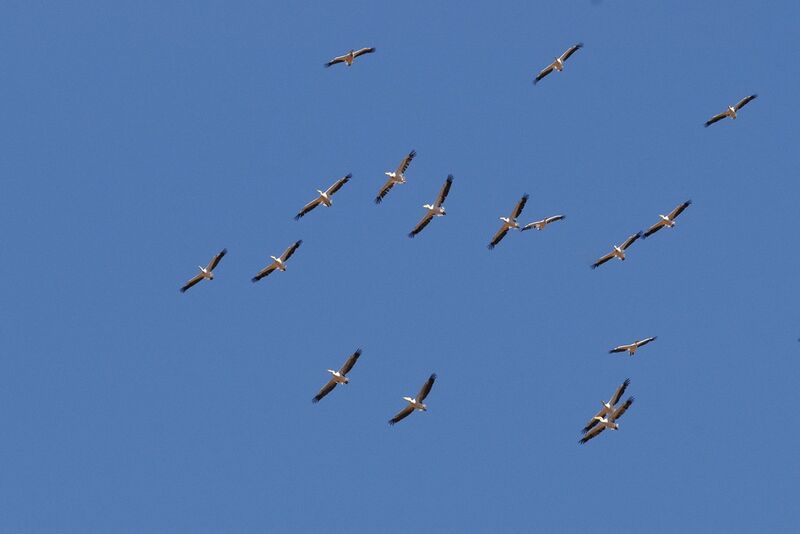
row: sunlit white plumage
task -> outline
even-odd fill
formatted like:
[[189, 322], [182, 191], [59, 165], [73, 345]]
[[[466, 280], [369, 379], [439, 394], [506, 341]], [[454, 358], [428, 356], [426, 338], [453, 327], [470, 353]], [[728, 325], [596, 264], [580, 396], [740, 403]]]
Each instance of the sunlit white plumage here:
[[427, 411], [427, 405], [423, 403], [423, 402], [430, 392], [433, 385], [437, 377], [437, 376], [434, 372], [424, 384], [415, 398], [409, 397], [402, 397], [409, 404], [399, 412], [391, 419], [389, 421], [389, 425], [394, 425], [405, 418], [416, 410], [421, 411]]
[[206, 267], [198, 266], [200, 272], [183, 286], [180, 288], [180, 292], [184, 292], [204, 279], [210, 280], [214, 279], [213, 271], [217, 266], [222, 258], [226, 255], [228, 249], [224, 249], [213, 257]]
[[641, 231], [629, 236], [620, 246], [614, 246], [612, 251], [599, 259], [593, 264], [590, 266], [594, 269], [616, 257], [621, 260], [624, 261], [626, 257], [625, 252], [632, 244], [642, 236], [642, 232]]
[[340, 63], [345, 63], [348, 67], [351, 66], [356, 58], [362, 55], [372, 53], [375, 51], [375, 47], [366, 47], [356, 51], [351, 49], [348, 53], [336, 57], [331, 60], [325, 63], [324, 67], [329, 67], [335, 64]]
[[286, 263], [291, 256], [292, 256], [302, 243], [302, 240], [298, 240], [284, 251], [282, 255], [279, 257], [270, 256], [273, 262], [256, 274], [251, 280], [254, 283], [269, 275], [276, 270], [282, 271], [286, 271]]
[[416, 151], [412, 150], [402, 161], [395, 171], [383, 173], [389, 178], [383, 185], [375, 199], [375, 204], [380, 204], [391, 189], [397, 184], [402, 184], [406, 183], [405, 172], [416, 155]]
[[583, 43], [577, 43], [569, 48], [559, 57], [555, 58], [553, 62], [539, 72], [533, 83], [535, 84], [555, 70], [560, 71], [564, 70], [565, 61], [578, 50], [583, 47]]
[[671, 212], [667, 215], [659, 214], [660, 221], [656, 223], [647, 230], [644, 233], [642, 237], [646, 238], [665, 227], [671, 228], [675, 226], [675, 219], [692, 203], [691, 199], [679, 205]]
[[329, 393], [339, 384], [349, 384], [349, 379], [346, 375], [350, 372], [363, 351], [359, 348], [349, 357], [338, 371], [330, 369], [326, 370], [332, 375], [331, 378], [312, 400], [313, 404], [318, 402]]
[[516, 219], [521, 215], [529, 197], [529, 194], [524, 194], [522, 198], [519, 200], [510, 216], [506, 217], [499, 217], [503, 224], [493, 237], [487, 247], [491, 250], [504, 238], [510, 229], [521, 229]]
[[734, 106], [730, 106], [723, 112], [712, 117], [712, 118], [705, 122], [705, 128], [727, 117], [732, 119], [736, 119], [738, 115], [738, 111], [751, 101], [758, 97], [757, 93], [746, 97], [741, 100]]
[[298, 220], [318, 206], [322, 205], [329, 208], [333, 202], [331, 197], [352, 178], [352, 174], [348, 174], [337, 181], [326, 190], [324, 191], [317, 190], [319, 196], [304, 206], [301, 210], [295, 217], [295, 220]]
[[629, 344], [623, 345], [618, 346], [610, 350], [609, 353], [613, 353], [628, 352], [630, 356], [634, 356], [637, 349], [657, 339], [657, 336], [654, 336], [639, 340]]
[[443, 204], [450, 190], [453, 180], [453, 175], [448, 175], [445, 183], [442, 187], [434, 203], [422, 205], [427, 211], [427, 212], [412, 231], [408, 235], [411, 239], [419, 233], [427, 226], [434, 217], [446, 216], [446, 211]]

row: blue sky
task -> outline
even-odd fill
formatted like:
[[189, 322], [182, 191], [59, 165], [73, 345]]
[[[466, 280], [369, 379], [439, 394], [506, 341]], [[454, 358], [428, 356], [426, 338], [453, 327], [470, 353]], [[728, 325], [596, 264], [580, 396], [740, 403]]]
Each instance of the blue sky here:
[[[6, 532], [370, 532], [797, 531], [800, 432], [791, 417], [798, 400], [798, 254], [794, 230], [800, 225], [797, 137], [797, 2], [586, 1], [465, 4], [461, 2], [348, 3], [152, 2], [111, 6], [104, 2], [7, 2], [0, 6], [2, 241], [0, 411], [0, 524]], [[578, 447], [581, 426], [626, 376], [637, 400], [616, 431]], [[689, 197], [694, 201], [675, 228], [634, 245], [628, 260], [590, 271], [590, 262]], [[568, 219], [540, 233], [511, 234], [491, 253], [484, 247], [521, 194], [531, 194], [523, 220], [564, 212]], [[390, 428], [386, 422], [432, 371], [439, 374], [427, 411]], [[310, 401], [333, 368], [358, 346], [365, 350], [347, 385], [314, 406]], [[446, 211], [414, 241], [406, 237], [449, 173], [455, 176]], [[318, 209], [297, 223], [291, 217], [314, 193], [350, 171], [354, 176], [329, 209]], [[389, 170], [411, 149], [419, 151], [403, 184], [377, 208], [371, 201]], [[287, 269], [253, 286], [250, 277], [297, 238], [305, 241]], [[223, 246], [229, 250], [214, 279], [180, 295], [177, 288]], [[586, 43], [562, 72], [532, 86], [536, 72], [577, 40]], [[761, 95], [737, 118], [703, 129], [706, 119], [751, 92]], [[322, 68], [330, 57], [365, 45], [378, 50], [352, 67]], [[616, 344], [651, 335], [660, 337], [634, 358], [606, 354]]]

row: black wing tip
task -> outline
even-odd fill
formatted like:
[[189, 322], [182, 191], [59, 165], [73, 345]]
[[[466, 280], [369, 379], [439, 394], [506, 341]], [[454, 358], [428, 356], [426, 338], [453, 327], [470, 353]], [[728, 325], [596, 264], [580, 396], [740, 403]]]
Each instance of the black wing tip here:
[[303, 216], [302, 214], [298, 214], [294, 216], [294, 220], [297, 221], [299, 221]]
[[575, 44], [575, 46], [576, 48], [580, 48], [584, 47], [584, 43], [583, 42], [579, 42]]
[[223, 248], [219, 254], [220, 257], [222, 257], [226, 255], [228, 251], [227, 248]]
[[312, 398], [312, 403], [314, 404], [318, 403], [321, 399], [322, 398], [318, 397], [314, 396], [316, 397]]
[[348, 173], [348, 174], [344, 176], [345, 181], [346, 180], [350, 180], [352, 177], [353, 176], [352, 173]]
[[328, 68], [334, 64], [335, 63], [330, 62], [326, 62], [324, 65], [325, 68]]
[[382, 203], [382, 197], [379, 196], [374, 199], [375, 204], [378, 205]]
[[630, 383], [630, 378], [626, 378], [623, 383], [623, 385], [628, 386]]
[[413, 231], [408, 234], [409, 239], [410, 238], [414, 238], [416, 234]]
[[433, 382], [437, 379], [437, 375], [436, 373], [432, 373], [429, 378], [429, 381]]
[[684, 205], [688, 207], [688, 206], [692, 205], [693, 200], [689, 199], [683, 203], [685, 204]]
[[258, 282], [261, 279], [256, 276], [252, 278], [251, 277], [251, 282], [254, 283]]
[[184, 287], [182, 287], [178, 290], [182, 293], [185, 293], [188, 288]]
[[299, 247], [301, 244], [302, 246], [303, 240], [301, 239], [295, 242], [295, 247]]
[[526, 202], [529, 198], [529, 194], [525, 193], [524, 192], [522, 199], [526, 200]]
[[494, 249], [496, 245], [491, 243], [487, 245], [487, 249], [489, 250], [493, 250]]
[[593, 264], [591, 264], [590, 267], [593, 271], [594, 270], [600, 265], [596, 263]]
[[359, 356], [362, 354], [362, 349], [360, 346], [359, 349], [358, 347], [354, 353], [354, 355], [358, 357]]

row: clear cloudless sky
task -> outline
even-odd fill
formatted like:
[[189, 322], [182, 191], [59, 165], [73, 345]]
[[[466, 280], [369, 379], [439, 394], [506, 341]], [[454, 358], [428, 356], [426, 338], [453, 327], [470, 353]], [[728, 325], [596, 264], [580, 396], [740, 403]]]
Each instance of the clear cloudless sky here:
[[[9, 0], [0, 4], [0, 335], [0, 529], [4, 532], [796, 532], [800, 525], [797, 405], [800, 388], [798, 117], [800, 4], [794, 1], [704, 1], [338, 2], [58, 2]], [[636, 402], [615, 431], [579, 446], [580, 429], [627, 376]], [[688, 198], [694, 200], [677, 225], [631, 247], [628, 260], [588, 269], [595, 258]], [[485, 246], [523, 192], [531, 194], [522, 222], [561, 212], [568, 218], [542, 232], [512, 233], [491, 253]], [[423, 412], [392, 428], [385, 424], [433, 371], [440, 375]], [[446, 212], [414, 240], [406, 238], [450, 172], [455, 176]], [[357, 346], [364, 351], [347, 385], [313, 405], [312, 396]], [[354, 175], [329, 209], [319, 208], [297, 223], [291, 217], [320, 190], [348, 172]], [[402, 184], [379, 207], [371, 202], [386, 176], [412, 148], [419, 152]], [[305, 240], [285, 271], [252, 285], [250, 277], [297, 238]], [[532, 86], [534, 74], [578, 40], [586, 43], [564, 70]], [[229, 252], [210, 281], [179, 294], [179, 287], [224, 246]], [[702, 122], [752, 92], [760, 95], [739, 116], [705, 129]], [[331, 57], [366, 45], [378, 51], [347, 66], [322, 67]], [[632, 357], [607, 353], [613, 346], [655, 334], [659, 339]]]

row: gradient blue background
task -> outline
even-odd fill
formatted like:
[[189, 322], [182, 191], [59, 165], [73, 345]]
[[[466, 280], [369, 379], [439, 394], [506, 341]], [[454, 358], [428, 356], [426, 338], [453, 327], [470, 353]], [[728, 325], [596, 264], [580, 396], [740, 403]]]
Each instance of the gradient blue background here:
[[[1, 230], [0, 529], [4, 532], [793, 532], [800, 525], [798, 290], [798, 31], [800, 7], [796, 1], [550, 1], [470, 5], [463, 2], [137, 2], [126, 7], [105, 2], [4, 2], [0, 7], [0, 226]], [[626, 376], [637, 399], [619, 430], [579, 447], [579, 429]], [[675, 228], [633, 246], [628, 260], [590, 271], [590, 262], [689, 197], [694, 201]], [[522, 222], [561, 212], [568, 218], [540, 233], [511, 234], [491, 253], [484, 247], [523, 191], [531, 194]], [[390, 429], [385, 422], [434, 370], [439, 376], [426, 412]], [[414, 241], [406, 237], [449, 173], [456, 175], [445, 218], [436, 220]], [[319, 209], [297, 223], [291, 217], [314, 193], [350, 171], [355, 175], [328, 210]], [[313, 406], [310, 399], [350, 352], [365, 349], [348, 385]], [[404, 186], [395, 188], [380, 208], [371, 203], [385, 176], [412, 147], [418, 151]], [[286, 271], [253, 286], [248, 279], [299, 237], [305, 241]], [[230, 249], [213, 280], [180, 295], [178, 288], [223, 247]], [[533, 87], [535, 73], [577, 40], [586, 44], [565, 69]], [[736, 119], [703, 129], [705, 119], [753, 91], [761, 95]], [[322, 68], [330, 57], [366, 45], [379, 49], [351, 67]], [[610, 346], [652, 335], [660, 338], [633, 358], [606, 354]]]

